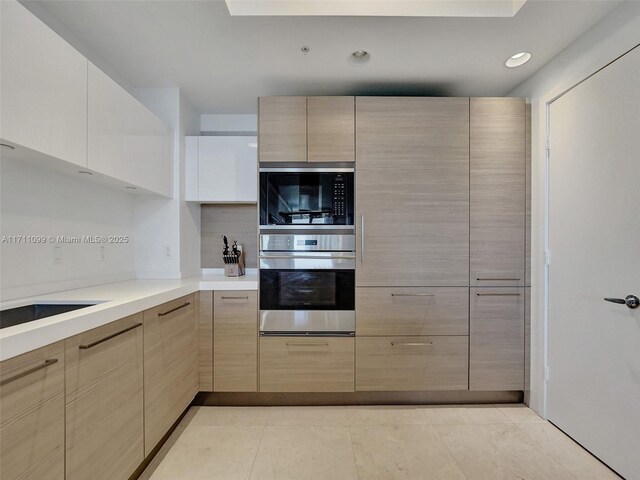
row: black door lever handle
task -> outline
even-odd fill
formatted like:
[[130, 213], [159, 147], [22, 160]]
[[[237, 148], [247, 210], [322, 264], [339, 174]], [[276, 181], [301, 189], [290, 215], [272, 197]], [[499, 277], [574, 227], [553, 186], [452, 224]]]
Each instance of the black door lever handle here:
[[629, 295], [623, 299], [621, 298], [604, 298], [605, 301], [618, 304], [626, 305], [628, 308], [633, 309], [640, 307], [640, 300], [637, 296], [633, 295]]

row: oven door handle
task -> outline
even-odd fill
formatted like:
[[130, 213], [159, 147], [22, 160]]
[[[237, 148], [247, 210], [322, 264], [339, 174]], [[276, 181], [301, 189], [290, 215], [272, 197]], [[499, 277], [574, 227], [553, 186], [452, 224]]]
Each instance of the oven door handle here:
[[328, 256], [306, 255], [264, 255], [260, 254], [259, 258], [264, 259], [317, 259], [321, 260], [348, 259], [354, 259], [357, 257], [354, 255], [334, 255]]

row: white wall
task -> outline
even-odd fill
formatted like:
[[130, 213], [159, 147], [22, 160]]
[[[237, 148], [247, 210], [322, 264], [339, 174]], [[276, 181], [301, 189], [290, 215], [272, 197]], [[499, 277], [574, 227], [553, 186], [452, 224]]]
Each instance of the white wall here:
[[256, 114], [203, 114], [201, 117], [201, 122], [200, 129], [203, 133], [212, 132], [256, 132], [258, 122]]
[[[100, 259], [99, 245], [86, 243], [68, 244], [57, 244], [49, 242], [42, 244], [14, 243], [1, 243], [0, 248], [1, 273], [0, 277], [1, 299], [6, 300], [56, 291], [124, 280], [135, 278], [134, 260], [135, 252], [134, 227], [134, 197], [129, 194], [99, 185], [82, 178], [76, 178], [36, 167], [25, 162], [3, 158], [0, 165], [0, 236], [23, 235], [65, 236], [88, 235], [127, 235], [130, 239], [129, 243], [117, 244], [104, 243], [104, 260]], [[60, 246], [57, 255], [61, 259], [54, 262], [54, 245]]]
[[640, 2], [627, 1], [602, 20], [521, 85], [512, 91], [509, 95], [530, 98], [532, 106], [532, 297], [531, 320], [531, 407], [542, 415], [546, 415], [546, 400], [544, 374], [546, 345], [546, 314], [545, 291], [546, 274], [545, 259], [546, 219], [545, 215], [546, 161], [546, 106], [548, 102], [640, 43]]

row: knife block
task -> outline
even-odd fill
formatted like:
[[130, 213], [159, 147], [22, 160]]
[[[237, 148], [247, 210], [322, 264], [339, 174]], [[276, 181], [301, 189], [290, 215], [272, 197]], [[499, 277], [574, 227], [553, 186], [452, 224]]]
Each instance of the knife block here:
[[242, 247], [242, 245], [238, 245], [238, 249], [239, 255], [235, 256], [231, 255], [223, 255], [225, 277], [237, 277], [245, 275], [244, 257]]

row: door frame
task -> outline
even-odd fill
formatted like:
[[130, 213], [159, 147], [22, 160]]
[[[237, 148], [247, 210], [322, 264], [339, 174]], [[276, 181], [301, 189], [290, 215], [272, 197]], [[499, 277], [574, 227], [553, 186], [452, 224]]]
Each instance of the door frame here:
[[531, 263], [532, 272], [531, 299], [531, 393], [530, 406], [547, 420], [548, 395], [547, 386], [549, 376], [548, 353], [549, 291], [549, 266], [552, 259], [552, 253], [549, 249], [549, 229], [550, 211], [549, 206], [550, 164], [553, 150], [550, 144], [550, 134], [551, 104], [596, 74], [635, 49], [640, 48], [640, 44], [637, 44], [603, 64], [593, 65], [588, 70], [576, 75], [559, 87], [540, 97], [536, 103], [532, 103], [532, 171], [531, 180], [532, 184]]

